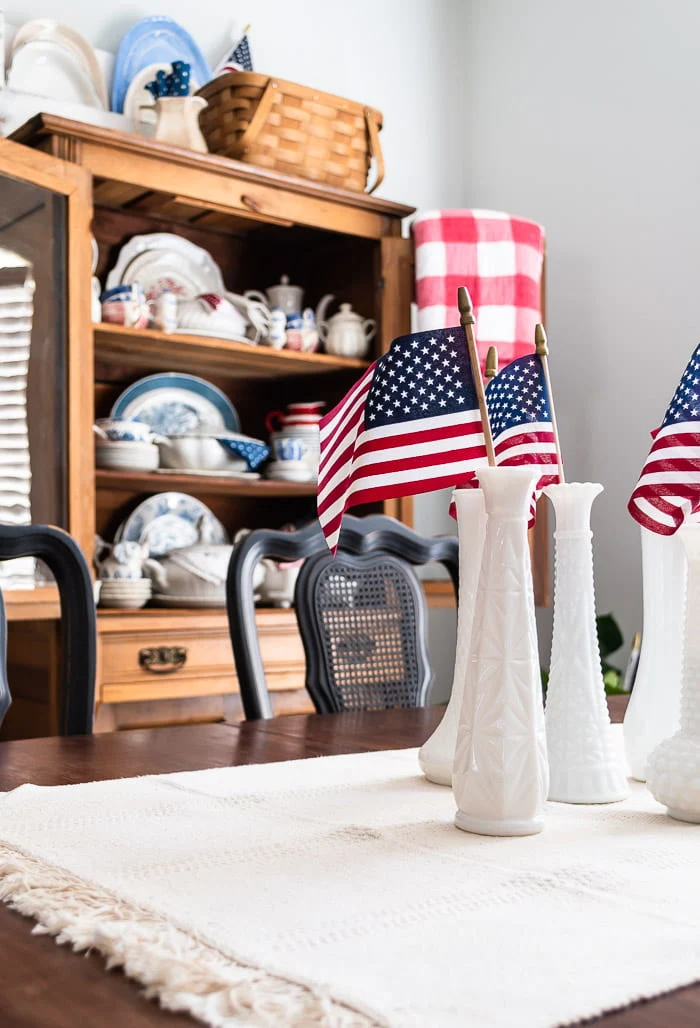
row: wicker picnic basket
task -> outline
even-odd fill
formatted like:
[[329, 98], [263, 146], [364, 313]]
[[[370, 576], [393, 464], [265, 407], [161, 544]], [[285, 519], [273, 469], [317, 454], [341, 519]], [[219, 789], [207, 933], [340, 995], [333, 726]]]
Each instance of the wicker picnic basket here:
[[369, 192], [377, 188], [383, 178], [384, 167], [378, 133], [382, 125], [381, 113], [359, 103], [255, 72], [232, 72], [217, 76], [197, 92], [208, 101], [208, 106], [200, 113], [200, 125], [210, 152], [230, 157], [284, 173], [355, 191], [365, 191], [372, 156], [376, 161], [376, 180]]

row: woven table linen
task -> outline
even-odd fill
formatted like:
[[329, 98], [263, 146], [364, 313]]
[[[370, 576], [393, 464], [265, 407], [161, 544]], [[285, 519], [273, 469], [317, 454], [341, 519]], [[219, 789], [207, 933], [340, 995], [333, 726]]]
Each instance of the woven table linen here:
[[487, 349], [492, 345], [497, 347], [501, 367], [518, 357], [534, 351], [534, 328], [541, 319], [541, 286], [545, 240], [544, 229], [537, 223], [501, 212], [485, 210], [446, 209], [422, 212], [414, 220], [412, 230], [415, 243], [417, 322], [419, 330], [438, 329], [458, 324], [457, 291], [459, 286], [466, 285], [470, 292], [476, 321], [475, 334], [483, 369]]
[[545, 831], [534, 837], [497, 839], [467, 834], [453, 827], [454, 803], [450, 789], [433, 785], [419, 774], [415, 749], [45, 788], [26, 785], [0, 797], [0, 897], [79, 950], [94, 947], [140, 982], [169, 1009], [187, 1010], [210, 1025], [293, 1025], [509, 1028], [564, 1025], [700, 979], [700, 828], [670, 820], [643, 785], [633, 784], [629, 801], [606, 806], [547, 805]]

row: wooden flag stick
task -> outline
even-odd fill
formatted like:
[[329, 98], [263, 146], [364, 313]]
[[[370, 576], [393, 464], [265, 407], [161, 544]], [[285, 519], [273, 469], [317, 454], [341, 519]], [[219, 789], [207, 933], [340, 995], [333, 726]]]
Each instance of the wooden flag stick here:
[[546, 333], [542, 324], [537, 324], [535, 330], [536, 355], [540, 357], [542, 365], [549, 406], [556, 453], [557, 457], [559, 482], [565, 484], [565, 479], [553, 397], [548, 364], [548, 349]]
[[485, 377], [490, 380], [498, 374], [498, 352], [496, 347], [492, 346], [488, 349], [485, 366]]
[[493, 442], [481, 373], [479, 358], [473, 331], [474, 318], [471, 300], [468, 290], [461, 285], [458, 289], [458, 308], [460, 312], [460, 322], [465, 334], [470, 361], [473, 381], [477, 396], [480, 411], [488, 462], [489, 466], [495, 466], [495, 459]]

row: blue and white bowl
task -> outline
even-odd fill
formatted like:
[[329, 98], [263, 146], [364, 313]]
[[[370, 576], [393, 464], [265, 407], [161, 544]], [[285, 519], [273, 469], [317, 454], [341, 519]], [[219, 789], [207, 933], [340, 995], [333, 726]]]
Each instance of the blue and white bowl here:
[[154, 434], [150, 425], [139, 421], [123, 419], [104, 418], [97, 420], [94, 427], [97, 435], [102, 439], [114, 442], [139, 442], [150, 443], [154, 441]]

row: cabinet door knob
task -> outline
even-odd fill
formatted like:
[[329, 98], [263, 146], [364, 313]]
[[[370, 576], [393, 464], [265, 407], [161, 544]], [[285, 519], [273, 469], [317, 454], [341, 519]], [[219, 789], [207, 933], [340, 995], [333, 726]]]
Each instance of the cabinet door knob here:
[[157, 674], [166, 674], [173, 673], [184, 667], [187, 659], [187, 647], [174, 646], [172, 647], [149, 647], [141, 649], [138, 656], [139, 664], [146, 671]]

